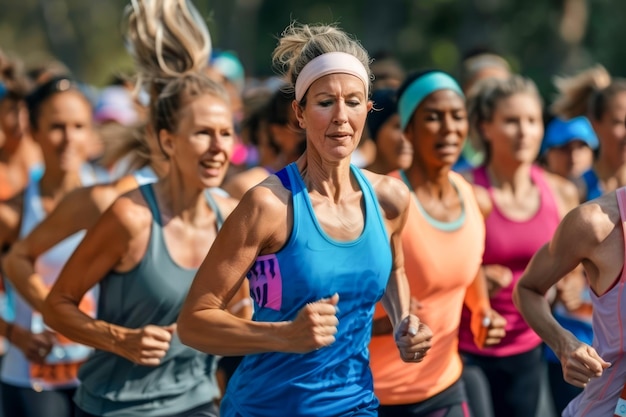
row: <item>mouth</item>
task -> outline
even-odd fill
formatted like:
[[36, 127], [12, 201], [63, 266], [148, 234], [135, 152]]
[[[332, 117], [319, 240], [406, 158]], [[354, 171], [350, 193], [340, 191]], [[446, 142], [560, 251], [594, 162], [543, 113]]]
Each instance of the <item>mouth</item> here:
[[339, 141], [351, 139], [353, 135], [351, 134], [353, 133], [347, 133], [339, 132], [337, 133], [329, 134], [328, 137], [334, 140], [338, 140]]
[[455, 143], [440, 143], [435, 145], [435, 149], [440, 152], [446, 153], [455, 152], [455, 153], [459, 151], [459, 145]]
[[222, 172], [225, 165], [226, 164], [222, 161], [208, 160], [200, 161], [200, 167], [203, 169], [204, 173], [210, 176], [219, 176]]

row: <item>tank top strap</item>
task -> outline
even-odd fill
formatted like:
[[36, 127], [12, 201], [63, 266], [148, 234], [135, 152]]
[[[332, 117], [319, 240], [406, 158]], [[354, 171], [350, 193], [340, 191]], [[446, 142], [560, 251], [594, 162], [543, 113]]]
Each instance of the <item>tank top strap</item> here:
[[204, 193], [207, 203], [211, 209], [216, 215], [217, 226], [217, 230], [220, 230], [224, 222], [224, 219], [222, 214], [217, 203], [212, 195], [211, 191], [207, 189], [205, 189]]
[[472, 172], [473, 179], [475, 184], [483, 187], [487, 189], [490, 189], [490, 183], [487, 175], [486, 166], [480, 166], [478, 167], [473, 169]]
[[[622, 228], [625, 245], [626, 248], [626, 227], [624, 224], [626, 221], [626, 187], [621, 187], [616, 190], [616, 199], [618, 204], [621, 220], [623, 226]], [[626, 267], [624, 267], [620, 280], [626, 279]], [[625, 260], [626, 258], [626, 249], [625, 251]]]
[[288, 175], [288, 182], [290, 186], [290, 190], [294, 196], [301, 191], [307, 189], [303, 181], [299, 171], [295, 162], [285, 167]]
[[540, 210], [543, 210], [555, 213], [557, 223], [560, 222], [559, 210], [556, 198], [545, 177], [543, 169], [536, 165], [532, 165], [530, 175], [531, 175], [531, 179], [535, 185], [539, 188], [541, 197], [541, 205]]
[[384, 218], [373, 187], [360, 169], [351, 163], [351, 170], [358, 182], [364, 197], [365, 205], [365, 217], [366, 221], [365, 225], [378, 223], [382, 230], [385, 236], [389, 237], [386, 226], [385, 225], [383, 219]]
[[162, 221], [159, 209], [157, 203], [153, 188], [151, 184], [146, 184], [139, 187], [139, 190], [147, 203], [153, 217], [153, 221], [157, 224], [162, 227]]

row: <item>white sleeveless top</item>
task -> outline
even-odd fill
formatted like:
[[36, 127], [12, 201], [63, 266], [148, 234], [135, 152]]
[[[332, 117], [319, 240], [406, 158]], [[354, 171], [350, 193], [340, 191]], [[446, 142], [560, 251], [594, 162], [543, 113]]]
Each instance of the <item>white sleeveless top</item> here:
[[[10, 344], [3, 360], [0, 380], [4, 383], [24, 388], [32, 388], [37, 391], [73, 387], [79, 384], [74, 372], [90, 353], [92, 348], [73, 343], [60, 336], [59, 344], [54, 346], [42, 367], [28, 362], [21, 350]], [[41, 277], [46, 286], [52, 287], [64, 265], [83, 238], [85, 231], [80, 231], [62, 241], [39, 257], [35, 263], [35, 270]], [[41, 315], [33, 311], [31, 307], [11, 285], [8, 281], [6, 286], [8, 311], [7, 317], [16, 324], [35, 333], [43, 332], [45, 328]], [[29, 182], [24, 192], [19, 239], [25, 238], [46, 216], [41, 200], [39, 180]], [[84, 164], [79, 175], [84, 187], [107, 180], [100, 169], [89, 164]], [[80, 306], [86, 313], [94, 315], [96, 310], [97, 289], [92, 289], [85, 296]]]

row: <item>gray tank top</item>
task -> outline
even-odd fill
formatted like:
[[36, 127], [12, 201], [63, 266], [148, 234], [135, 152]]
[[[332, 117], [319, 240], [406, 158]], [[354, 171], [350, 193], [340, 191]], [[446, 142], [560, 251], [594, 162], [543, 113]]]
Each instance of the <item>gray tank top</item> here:
[[[81, 366], [79, 373], [80, 384], [75, 397], [75, 402], [83, 411], [100, 416], [166, 416], [182, 412], [212, 401], [219, 393], [214, 377], [214, 360], [205, 354], [183, 345], [175, 332], [168, 352], [158, 367], [140, 366], [112, 353], [98, 350]], [[153, 218], [150, 237], [146, 254], [136, 267], [125, 273], [110, 272], [100, 283], [98, 318], [111, 323], [130, 328], [140, 328], [149, 324], [165, 326], [175, 323], [197, 269], [183, 268], [175, 263], [167, 250], [163, 236], [162, 221], [151, 183], [139, 188], [150, 208]], [[222, 216], [209, 191], [205, 191], [207, 202], [217, 216], [218, 229], [222, 222]]]

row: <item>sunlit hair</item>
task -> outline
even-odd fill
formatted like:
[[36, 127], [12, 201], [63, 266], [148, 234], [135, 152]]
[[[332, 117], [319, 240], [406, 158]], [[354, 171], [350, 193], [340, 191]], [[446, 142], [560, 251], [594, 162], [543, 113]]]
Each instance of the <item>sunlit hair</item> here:
[[127, 38], [128, 46], [137, 67], [139, 85], [149, 92], [151, 97], [150, 120], [157, 135], [163, 129], [172, 132], [176, 131], [180, 118], [180, 110], [197, 97], [207, 94], [218, 98], [229, 104], [229, 96], [221, 85], [209, 79], [204, 73], [211, 50], [211, 40], [207, 27], [195, 7], [187, 0], [133, 0], [126, 12], [128, 19]]
[[470, 139], [475, 148], [485, 153], [485, 162], [489, 162], [490, 152], [489, 144], [482, 132], [481, 126], [483, 122], [488, 122], [493, 120], [493, 116], [500, 101], [518, 94], [528, 94], [536, 97], [538, 106], [542, 107], [542, 100], [536, 85], [531, 79], [518, 75], [513, 75], [509, 78], [505, 79], [489, 78], [478, 81], [468, 94], [467, 108], [470, 127]]
[[[283, 74], [290, 84], [286, 91], [293, 91], [297, 79], [301, 71], [311, 60], [323, 54], [333, 52], [342, 52], [350, 54], [357, 58], [363, 65], [370, 81], [367, 91], [371, 91], [371, 84], [370, 58], [364, 47], [357, 41], [334, 25], [309, 25], [293, 22], [282, 33], [277, 46], [274, 50], [272, 56], [274, 67], [279, 73]], [[306, 94], [299, 104], [306, 105]]]
[[3, 94], [0, 94], [0, 98], [9, 98], [15, 100], [23, 100], [29, 93], [32, 90], [33, 84], [28, 78], [24, 70], [22, 62], [16, 58], [10, 57], [1, 50], [0, 51], [0, 84], [2, 84], [2, 88]]
[[558, 93], [550, 109], [553, 114], [564, 119], [569, 119], [579, 116], [589, 116], [595, 119], [600, 119], [605, 111], [605, 104], [609, 97], [614, 95], [610, 92], [619, 86], [619, 82], [612, 87], [612, 81], [611, 76], [603, 66], [598, 64], [588, 69], [569, 77], [554, 77], [553, 81]]
[[127, 42], [139, 74], [139, 82], [145, 87], [149, 87], [149, 93], [158, 95], [171, 78], [177, 77], [188, 72], [203, 70], [206, 66], [211, 52], [211, 40], [209, 31], [196, 8], [188, 0], [132, 0], [126, 11], [128, 25], [127, 32]]
[[153, 157], [147, 138], [146, 123], [141, 123], [136, 125], [128, 126], [117, 123], [108, 123], [101, 126], [97, 129], [98, 134], [104, 145], [104, 150], [100, 162], [104, 167], [112, 167], [122, 159], [127, 159], [128, 172], [149, 165]]

